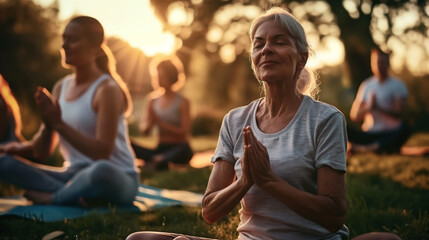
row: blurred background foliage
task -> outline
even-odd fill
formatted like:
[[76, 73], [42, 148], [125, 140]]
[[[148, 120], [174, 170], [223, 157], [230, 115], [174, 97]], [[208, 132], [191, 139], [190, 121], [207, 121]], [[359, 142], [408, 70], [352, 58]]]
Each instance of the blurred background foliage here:
[[[303, 25], [314, 52], [307, 66], [318, 73], [321, 91], [318, 98], [337, 107], [347, 116], [360, 82], [371, 75], [369, 57], [371, 48], [377, 46], [392, 54], [392, 74], [404, 80], [409, 90], [407, 117], [416, 131], [429, 130], [429, 24], [429, 2], [425, 0], [396, 1], [365, 0], [299, 1], [223, 0], [151, 0], [154, 12], [163, 23], [164, 30], [175, 34], [177, 45], [176, 54], [184, 63], [187, 80], [183, 93], [191, 99], [193, 119], [193, 135], [217, 134], [223, 115], [232, 108], [245, 104], [261, 96], [260, 87], [251, 70], [248, 53], [249, 43], [248, 30], [252, 19], [264, 10], [272, 6], [281, 6], [289, 9]], [[30, 0], [0, 0], [0, 72], [10, 84], [21, 106], [25, 136], [29, 137], [37, 130], [40, 120], [34, 110], [33, 96], [36, 86], [41, 85], [50, 89], [55, 82], [70, 71], [61, 67], [61, 34], [66, 23], [58, 18], [59, 6], [57, 1], [44, 8]], [[107, 43], [116, 57], [118, 72], [127, 83], [135, 103], [134, 114], [129, 118], [131, 135], [137, 135], [137, 126], [145, 105], [144, 98], [152, 89], [148, 69], [151, 58], [119, 37], [107, 38]]]

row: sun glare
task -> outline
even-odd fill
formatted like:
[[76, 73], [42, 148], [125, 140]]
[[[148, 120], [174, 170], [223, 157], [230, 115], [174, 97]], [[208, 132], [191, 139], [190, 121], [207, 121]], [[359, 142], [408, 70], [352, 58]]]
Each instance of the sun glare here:
[[[133, 47], [142, 50], [145, 55], [151, 57], [158, 54], [169, 55], [173, 54], [182, 47], [182, 40], [178, 38], [171, 32], [164, 31], [162, 22], [156, 17], [149, 0], [125, 0], [121, 1], [113, 0], [59, 0], [60, 20], [66, 20], [72, 16], [77, 14], [93, 16], [99, 20], [105, 28], [106, 36], [111, 36], [119, 38], [125, 41]], [[206, 37], [209, 43], [213, 44], [220, 42], [224, 43], [220, 48], [212, 49], [212, 51], [218, 51], [222, 61], [226, 63], [231, 63], [242, 50], [230, 43], [239, 36], [247, 33], [247, 29], [246, 25], [239, 22], [231, 24], [231, 19], [238, 15], [252, 20], [261, 10], [254, 6], [241, 6], [239, 3], [223, 8], [215, 14], [213, 22], [216, 23], [211, 26]], [[336, 38], [326, 38], [321, 42], [315, 40], [312, 44], [317, 53], [316, 55], [309, 59], [308, 66], [312, 68], [319, 68], [325, 66], [332, 66], [340, 63], [344, 58], [344, 48], [341, 42]], [[168, 23], [174, 25], [190, 25], [193, 20], [193, 13], [187, 11], [183, 3], [178, 2], [170, 5], [167, 10], [168, 14]], [[327, 33], [335, 33], [339, 31], [331, 28], [332, 26], [322, 25], [317, 30]], [[36, 0], [43, 6], [51, 4], [54, 0]], [[225, 32], [220, 26], [230, 25]], [[299, 8], [295, 6], [294, 10], [299, 16]], [[192, 0], [196, 3], [202, 3], [201, 0]], [[305, 28], [313, 27], [303, 24]], [[312, 36], [309, 36], [309, 40], [312, 41]]]
[[[155, 16], [154, 12], [150, 4], [149, 0], [141, 0], [137, 1], [131, 0], [125, 0], [121, 1], [113, 0], [94, 0], [90, 1], [82, 0], [59, 0], [60, 7], [60, 19], [66, 20], [71, 16], [75, 14], [89, 15], [98, 19], [104, 27], [106, 32], [106, 36], [116, 36], [126, 41], [132, 46], [140, 49], [148, 56], [152, 56], [160, 53], [165, 54], [171, 54], [181, 46], [181, 41], [177, 39], [172, 33], [164, 32], [162, 24], [159, 19]], [[51, 4], [54, 0], [37, 0], [42, 5], [46, 5]]]

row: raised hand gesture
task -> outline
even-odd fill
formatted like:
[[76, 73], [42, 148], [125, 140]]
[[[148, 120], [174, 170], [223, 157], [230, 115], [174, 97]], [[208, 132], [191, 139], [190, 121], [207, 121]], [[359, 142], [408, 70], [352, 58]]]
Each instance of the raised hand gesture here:
[[62, 123], [61, 112], [60, 106], [59, 105], [57, 101], [53, 99], [50, 93], [47, 89], [39, 86], [35, 94], [35, 99], [37, 108], [41, 116], [42, 120], [48, 128], [49, 127], [55, 129], [58, 125]]

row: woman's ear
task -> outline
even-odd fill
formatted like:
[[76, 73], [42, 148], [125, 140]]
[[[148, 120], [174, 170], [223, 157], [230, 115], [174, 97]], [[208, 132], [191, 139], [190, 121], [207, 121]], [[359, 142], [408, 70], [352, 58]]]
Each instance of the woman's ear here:
[[308, 52], [305, 52], [300, 54], [301, 58], [298, 64], [298, 69], [300, 70], [304, 69], [305, 66], [308, 59]]

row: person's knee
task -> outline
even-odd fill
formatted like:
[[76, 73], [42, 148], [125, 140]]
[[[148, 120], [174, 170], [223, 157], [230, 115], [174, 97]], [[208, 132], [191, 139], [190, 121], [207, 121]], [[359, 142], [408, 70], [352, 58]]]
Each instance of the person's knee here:
[[[168, 234], [169, 233], [155, 232], [145, 231], [143, 232], [136, 232], [129, 235], [126, 239], [127, 240], [143, 240], [141, 239], [150, 240], [168, 240], [177, 239]], [[177, 238], [180, 239], [189, 239], [187, 238]]]
[[14, 167], [14, 161], [15, 161], [11, 156], [6, 154], [7, 155], [4, 155], [0, 156], [0, 173], [7, 172]]
[[191, 240], [187, 237], [183, 236], [179, 236], [173, 239], [174, 240]]
[[136, 240], [143, 239], [142, 233], [140, 232], [136, 232], [131, 234], [125, 239], [128, 240]]
[[105, 183], [115, 178], [115, 174], [116, 174], [118, 170], [116, 168], [113, 164], [107, 161], [102, 160], [94, 163], [92, 167], [91, 174], [91, 182], [94, 184], [101, 183]]
[[391, 233], [383, 232], [373, 232], [369, 233], [363, 234], [353, 238], [352, 240], [401, 240], [401, 238], [395, 234]]

